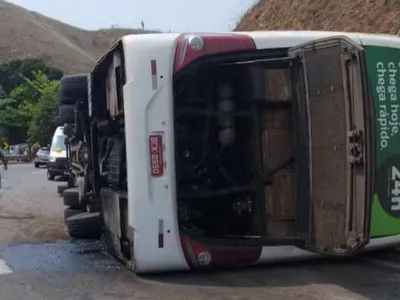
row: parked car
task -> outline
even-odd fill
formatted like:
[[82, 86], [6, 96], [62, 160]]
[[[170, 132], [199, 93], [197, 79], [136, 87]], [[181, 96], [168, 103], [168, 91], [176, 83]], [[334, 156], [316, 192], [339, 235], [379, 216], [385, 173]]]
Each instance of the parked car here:
[[35, 156], [34, 163], [35, 168], [37, 168], [42, 165], [48, 166], [49, 160], [50, 149], [47, 147], [41, 147], [37, 152]]

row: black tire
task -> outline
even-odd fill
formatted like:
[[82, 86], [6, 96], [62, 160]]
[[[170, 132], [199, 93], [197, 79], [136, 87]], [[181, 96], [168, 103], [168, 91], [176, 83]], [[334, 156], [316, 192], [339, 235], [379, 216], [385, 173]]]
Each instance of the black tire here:
[[54, 181], [55, 177], [54, 173], [53, 175], [48, 169], [47, 174], [47, 179], [50, 181]]
[[64, 76], [60, 82], [60, 104], [70, 104], [75, 103], [75, 101], [71, 103], [66, 103], [70, 100], [66, 100], [73, 98], [73, 99], [80, 98], [87, 99], [88, 95], [88, 74], [75, 74], [73, 75]]
[[83, 212], [82, 209], [76, 209], [68, 207], [64, 211], [64, 221], [66, 225], [66, 220], [70, 217], [81, 213]]
[[59, 114], [60, 120], [63, 124], [67, 123], [71, 124], [75, 122], [75, 118], [74, 105], [60, 105], [59, 108]]
[[83, 239], [99, 239], [101, 232], [101, 223], [102, 225], [100, 214], [99, 212], [92, 213], [86, 212], [82, 212], [84, 213], [77, 214], [66, 219], [66, 224], [68, 232], [70, 237], [74, 238]]
[[59, 101], [60, 105], [74, 105], [76, 101], [76, 98], [68, 97], [60, 95]]
[[78, 208], [80, 207], [79, 198], [79, 193], [77, 188], [68, 188], [63, 191], [63, 201], [65, 206], [73, 208]]
[[34, 164], [35, 168], [39, 168], [40, 164], [36, 163]]
[[68, 186], [66, 185], [58, 185], [57, 188], [57, 192], [59, 195], [63, 195], [64, 191], [68, 189]]
[[60, 99], [59, 101], [60, 105], [76, 105], [78, 103], [79, 106], [82, 103], [86, 103], [87, 101], [87, 95], [85, 98], [79, 97], [74, 97], [74, 98], [63, 96], [60, 95]]

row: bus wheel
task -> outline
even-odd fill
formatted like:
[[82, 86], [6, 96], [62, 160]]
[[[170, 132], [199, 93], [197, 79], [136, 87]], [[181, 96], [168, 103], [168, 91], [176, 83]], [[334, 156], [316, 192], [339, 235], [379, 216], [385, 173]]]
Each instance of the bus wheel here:
[[59, 195], [63, 195], [64, 191], [68, 189], [68, 186], [66, 185], [58, 185], [57, 188], [57, 192]]
[[63, 201], [65, 206], [73, 208], [79, 208], [80, 206], [79, 197], [79, 193], [77, 188], [68, 188], [64, 190], [63, 195]]
[[76, 102], [72, 99], [80, 98], [87, 99], [88, 95], [88, 74], [75, 74], [73, 75], [68, 75], [63, 77], [60, 82], [60, 92], [59, 90], [60, 98], [60, 104], [73, 104]]
[[53, 181], [55, 178], [54, 174], [52, 174], [48, 169], [47, 174], [47, 178], [49, 181]]
[[79, 214], [83, 212], [82, 209], [76, 209], [68, 207], [64, 211], [64, 221], [66, 225], [67, 221], [66, 221], [69, 217]]
[[101, 218], [99, 212], [92, 213], [88, 212], [83, 212], [72, 216], [66, 219], [66, 224], [69, 235], [71, 238], [84, 239], [99, 239], [101, 232]]
[[75, 116], [74, 105], [60, 105], [59, 108], [59, 116], [62, 122], [65, 123], [71, 123], [71, 124], [75, 122]]

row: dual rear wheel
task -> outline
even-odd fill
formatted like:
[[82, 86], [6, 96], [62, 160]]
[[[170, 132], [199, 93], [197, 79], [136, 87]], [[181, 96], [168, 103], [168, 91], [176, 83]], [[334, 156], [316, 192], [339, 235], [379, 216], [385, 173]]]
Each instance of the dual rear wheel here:
[[99, 239], [101, 232], [101, 225], [102, 225], [100, 213], [98, 212], [88, 212], [81, 208], [79, 197], [79, 193], [77, 188], [68, 188], [63, 191], [63, 200], [66, 207], [64, 211], [64, 220], [70, 237], [80, 239]]
[[[66, 207], [64, 211], [64, 220], [70, 237], [82, 239], [96, 239], [100, 237], [101, 229], [101, 218], [99, 212], [87, 212], [82, 206], [79, 200], [79, 194], [78, 189], [73, 186], [77, 185], [71, 176], [71, 183], [69, 180], [68, 185], [61, 185], [57, 187], [58, 194], [62, 195], [64, 203]], [[82, 139], [82, 129], [80, 125], [78, 110], [82, 103], [86, 103], [88, 98], [88, 74], [76, 74], [65, 76], [61, 79], [59, 94], [59, 115], [58, 119], [60, 125], [71, 124], [73, 133], [78, 139]]]

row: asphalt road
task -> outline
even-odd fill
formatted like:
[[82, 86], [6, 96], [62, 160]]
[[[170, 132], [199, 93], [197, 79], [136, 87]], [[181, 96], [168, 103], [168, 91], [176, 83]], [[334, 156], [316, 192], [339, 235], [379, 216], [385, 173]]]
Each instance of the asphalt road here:
[[202, 300], [221, 299], [247, 300], [252, 299], [287, 300], [297, 299], [312, 300], [353, 300], [364, 299], [377, 300], [400, 299], [400, 255], [393, 251], [386, 252], [344, 260], [323, 260], [293, 264], [284, 264], [228, 271], [221, 273], [195, 274], [185, 273], [156, 276], [138, 277], [124, 268], [104, 251], [99, 242], [77, 241], [68, 240], [62, 220], [63, 208], [60, 197], [56, 193], [57, 182], [48, 182], [44, 169], [36, 169], [31, 165], [13, 165], [3, 175], [3, 187], [0, 191], [0, 300], [75, 299], [88, 300], [119, 299]]

